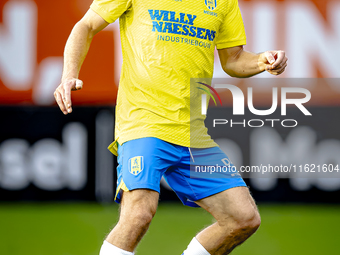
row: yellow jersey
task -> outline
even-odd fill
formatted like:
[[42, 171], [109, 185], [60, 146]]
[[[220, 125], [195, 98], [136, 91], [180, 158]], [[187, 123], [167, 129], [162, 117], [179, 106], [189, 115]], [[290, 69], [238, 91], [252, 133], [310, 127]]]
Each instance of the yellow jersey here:
[[[205, 148], [217, 146], [208, 134], [204, 122], [205, 117], [200, 111], [196, 109], [190, 113], [190, 78], [212, 78], [214, 62], [214, 48], [222, 49], [246, 44], [246, 37], [242, 18], [237, 0], [94, 0], [90, 8], [108, 22], [112, 23], [119, 18], [123, 61], [117, 99], [115, 137], [119, 144], [135, 139], [147, 137], [155, 137], [168, 142], [187, 147], [200, 148]], [[117, 155], [115, 142], [110, 145], [109, 149]], [[190, 121], [195, 119], [195, 127], [190, 130]], [[197, 135], [192, 140], [190, 134], [193, 129]], [[200, 108], [200, 102], [196, 105]]]

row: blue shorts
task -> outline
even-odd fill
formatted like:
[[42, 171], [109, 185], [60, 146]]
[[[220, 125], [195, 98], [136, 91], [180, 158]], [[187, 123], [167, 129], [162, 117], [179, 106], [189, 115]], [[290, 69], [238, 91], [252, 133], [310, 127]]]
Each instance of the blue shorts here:
[[194, 201], [205, 198], [231, 188], [238, 187], [246, 185], [242, 178], [238, 173], [234, 171], [235, 168], [224, 152], [218, 147], [202, 149], [193, 149], [169, 143], [157, 138], [148, 137], [129, 141], [118, 147], [118, 165], [117, 169], [118, 175], [117, 187], [115, 201], [120, 204], [122, 191], [130, 191], [136, 189], [148, 189], [160, 192], [160, 183], [162, 176], [184, 204], [193, 207], [199, 207]]

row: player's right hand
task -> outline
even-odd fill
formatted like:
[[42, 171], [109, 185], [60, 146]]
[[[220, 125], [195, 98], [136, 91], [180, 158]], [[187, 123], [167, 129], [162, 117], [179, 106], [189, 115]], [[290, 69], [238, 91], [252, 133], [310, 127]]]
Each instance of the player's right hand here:
[[79, 90], [83, 88], [83, 83], [81, 80], [74, 78], [70, 78], [72, 79], [67, 79], [63, 81], [62, 82], [57, 88], [54, 93], [54, 96], [57, 103], [61, 111], [66, 115], [72, 112], [71, 91]]

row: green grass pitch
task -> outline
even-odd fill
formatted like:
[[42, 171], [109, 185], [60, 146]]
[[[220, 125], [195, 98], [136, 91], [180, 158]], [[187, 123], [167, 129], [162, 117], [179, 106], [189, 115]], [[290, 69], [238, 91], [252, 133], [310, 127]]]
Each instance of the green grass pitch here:
[[[118, 214], [118, 205], [103, 206], [93, 203], [86, 203], [64, 204], [59, 203], [47, 204], [41, 203], [13, 204], [0, 204], [0, 254], [9, 255], [98, 255], [102, 240], [117, 220]], [[260, 204], [259, 209], [262, 216], [262, 225], [256, 234], [231, 254], [238, 255], [315, 255], [325, 254], [330, 255], [339, 254], [340, 250], [339, 232], [340, 228], [340, 205], [282, 205]], [[201, 209], [189, 208], [177, 203], [161, 203], [149, 231], [137, 249], [137, 255], [180, 255], [197, 231], [213, 222], [212, 217]]]

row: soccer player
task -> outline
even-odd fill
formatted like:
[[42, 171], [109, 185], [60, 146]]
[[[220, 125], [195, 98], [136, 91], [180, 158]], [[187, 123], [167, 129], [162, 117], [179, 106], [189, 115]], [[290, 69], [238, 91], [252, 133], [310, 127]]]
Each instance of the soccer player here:
[[115, 141], [108, 148], [118, 156], [118, 185], [115, 201], [121, 203], [120, 217], [118, 222], [106, 238], [100, 250], [100, 255], [131, 255], [147, 230], [156, 211], [158, 203], [161, 177], [163, 176], [184, 204], [204, 208], [216, 219], [216, 223], [203, 230], [194, 237], [183, 254], [188, 255], [228, 254], [256, 231], [260, 224], [260, 216], [254, 201], [241, 177], [231, 178], [190, 178], [190, 162], [195, 160], [195, 155], [199, 155], [201, 161], [213, 165], [229, 160], [207, 133], [202, 115], [196, 117], [195, 130], [198, 135], [197, 139], [190, 139], [190, 82], [190, 78], [211, 78], [213, 73], [214, 49], [217, 47], [221, 64], [225, 72], [233, 77], [249, 77], [266, 71], [274, 75], [282, 74], [287, 66], [287, 59], [283, 51], [272, 51], [256, 54], [245, 51], [242, 46], [246, 44], [245, 31], [237, 0], [94, 0], [87, 13], [74, 27], [65, 46], [62, 81], [54, 93], [55, 98], [63, 114], [72, 113], [71, 90], [82, 90], [83, 84], [78, 75], [94, 35], [119, 18], [123, 58], [123, 62], [116, 109]]

